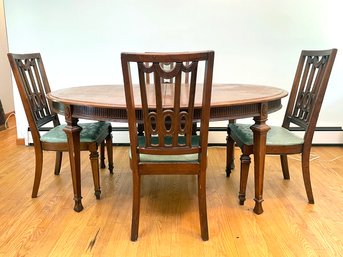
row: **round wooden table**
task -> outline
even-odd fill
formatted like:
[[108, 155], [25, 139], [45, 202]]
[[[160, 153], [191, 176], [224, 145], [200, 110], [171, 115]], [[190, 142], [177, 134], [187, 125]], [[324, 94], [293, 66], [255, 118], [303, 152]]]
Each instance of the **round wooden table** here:
[[[264, 167], [265, 165], [266, 137], [269, 127], [266, 123], [268, 114], [277, 111], [282, 107], [281, 103], [281, 99], [287, 95], [287, 91], [274, 87], [256, 85], [234, 84], [213, 84], [211, 104], [210, 120], [215, 121], [244, 118], [253, 117], [255, 124], [251, 127], [254, 135], [254, 155], [255, 203], [254, 212], [258, 214], [262, 213]], [[81, 198], [80, 155], [79, 144], [81, 143], [79, 138], [81, 129], [77, 124], [79, 118], [101, 121], [127, 122], [126, 106], [124, 89], [123, 85], [96, 85], [67, 88], [48, 93], [48, 97], [52, 102], [52, 106], [55, 111], [65, 116], [66, 124], [65, 131], [67, 135], [69, 144], [69, 152], [72, 176], [75, 203], [74, 210], [78, 212], [83, 209]], [[173, 92], [166, 85], [164, 89], [164, 98], [167, 104], [170, 95]], [[199, 101], [195, 100], [195, 118], [200, 119], [200, 109]], [[136, 99], [138, 116], [140, 112], [140, 99]], [[187, 85], [185, 85], [184, 99], [188, 99], [187, 92]], [[151, 88], [151, 94], [153, 94], [153, 85]], [[200, 99], [200, 96], [196, 95], [196, 99]]]

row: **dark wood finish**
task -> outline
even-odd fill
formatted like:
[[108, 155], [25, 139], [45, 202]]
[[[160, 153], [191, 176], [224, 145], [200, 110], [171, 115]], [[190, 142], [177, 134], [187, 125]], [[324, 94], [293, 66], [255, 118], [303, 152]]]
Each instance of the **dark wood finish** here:
[[[136, 241], [138, 237], [140, 205], [140, 183], [142, 175], [155, 174], [192, 174], [198, 176], [198, 194], [201, 234], [202, 240], [208, 240], [208, 231], [206, 201], [206, 173], [208, 136], [214, 55], [213, 51], [193, 53], [148, 53], [142, 54], [122, 53], [121, 57], [130, 136], [131, 155], [130, 164], [133, 175], [133, 202], [131, 236], [131, 241]], [[195, 98], [195, 93], [201, 89], [201, 120], [200, 125], [199, 144], [192, 145]], [[180, 161], [143, 161], [139, 158], [141, 154], [162, 156], [175, 155], [195, 154], [199, 157], [193, 161], [184, 162]], [[134, 90], [131, 79], [132, 73], [129, 68], [131, 63], [136, 63], [139, 76], [139, 90]], [[141, 145], [138, 140], [137, 123], [139, 119], [143, 119], [144, 138], [145, 144]], [[201, 62], [205, 64], [203, 87], [197, 84], [198, 66]], [[141, 102], [142, 117], [137, 117], [135, 95], [140, 95]], [[181, 80], [182, 74], [190, 74], [191, 80], [189, 85], [182, 85]], [[145, 77], [152, 72], [154, 79], [152, 85], [146, 83]], [[186, 101], [181, 101], [182, 94], [185, 90], [188, 92]], [[166, 60], [170, 68], [165, 70]], [[162, 92], [167, 92], [168, 99], [165, 98], [166, 94]], [[184, 61], [191, 64], [185, 65]], [[154, 91], [149, 90], [153, 87]]]
[[[227, 150], [227, 170], [230, 170], [233, 162], [233, 150], [235, 141], [240, 146], [242, 151], [241, 162], [241, 173], [239, 199], [240, 204], [244, 205], [250, 159], [249, 155], [254, 154], [255, 158], [265, 154], [280, 155], [281, 163], [284, 179], [290, 178], [287, 160], [287, 154], [301, 154], [301, 158], [303, 178], [309, 203], [314, 203], [310, 177], [309, 160], [313, 136], [324, 96], [337, 51], [336, 49], [321, 51], [302, 51], [299, 60], [289, 100], [283, 122], [282, 127], [289, 129], [291, 125], [300, 127], [305, 131], [303, 144], [295, 145], [267, 145], [264, 150], [254, 138], [254, 145], [247, 145], [232, 134], [228, 127]], [[255, 124], [259, 122], [262, 132], [258, 132], [261, 136], [265, 137], [268, 128], [265, 124], [266, 117], [263, 113], [263, 108], [259, 120]], [[262, 193], [261, 189], [263, 185], [257, 185], [263, 181], [255, 177], [259, 182], [255, 181], [255, 190], [259, 190], [258, 194]], [[262, 212], [261, 205], [257, 203], [255, 212]], [[257, 127], [254, 125], [250, 128], [254, 131], [254, 137]], [[255, 160], [255, 165], [265, 165]], [[257, 202], [261, 201], [261, 198], [254, 199]]]
[[[62, 89], [52, 92], [47, 95], [52, 101], [53, 108], [60, 114], [65, 115], [65, 107], [69, 106], [69, 117], [118, 122], [128, 122], [124, 89], [123, 85], [97, 85], [95, 86], [85, 86], [68, 88]], [[259, 110], [262, 104], [267, 103], [268, 107], [267, 112], [270, 113], [277, 111], [281, 108], [281, 99], [287, 95], [286, 91], [278, 88], [265, 86], [237, 84], [213, 84], [211, 101], [210, 120], [215, 121], [254, 117], [261, 115]], [[201, 97], [197, 95], [201, 90], [196, 91], [194, 119], [201, 120]], [[136, 104], [137, 120], [143, 122], [140, 101], [140, 95], [134, 100]], [[75, 160], [75, 169], [72, 168], [72, 173], [80, 172], [80, 162]], [[80, 143], [76, 138], [72, 145], [70, 145], [70, 152], [75, 152], [74, 148]], [[182, 95], [181, 102], [188, 98], [186, 90]], [[255, 173], [263, 173], [263, 170], [255, 169]], [[134, 84], [134, 91], [139, 90], [139, 86]], [[80, 132], [76, 129], [71, 132], [76, 134]], [[168, 92], [164, 92], [166, 100]], [[255, 135], [259, 139], [259, 132]], [[82, 183], [77, 180], [76, 184]], [[265, 158], [262, 153], [261, 158]], [[77, 128], [77, 125], [71, 126]], [[258, 177], [263, 180], [262, 176]], [[185, 103], [180, 104], [185, 106]], [[76, 196], [81, 197], [81, 194]]]
[[[34, 183], [32, 193], [33, 198], [37, 197], [41, 178], [43, 162], [43, 150], [52, 151], [56, 151], [55, 173], [57, 176], [60, 172], [62, 157], [62, 152], [69, 151], [69, 144], [73, 144], [74, 140], [79, 140], [79, 137], [72, 140], [68, 136], [68, 143], [55, 143], [41, 142], [39, 130], [42, 126], [52, 122], [54, 127], [60, 125], [58, 114], [51, 109], [51, 102], [46, 99], [46, 94], [50, 93], [50, 88], [40, 53], [26, 54], [13, 54], [9, 53], [8, 56], [24, 108], [34, 143], [35, 155], [35, 172]], [[71, 160], [79, 161], [79, 151], [90, 151], [90, 157], [94, 182], [95, 194], [97, 199], [100, 199], [99, 161], [97, 149], [99, 144], [106, 140], [108, 153], [109, 169], [112, 174], [113, 170], [112, 145], [111, 128], [109, 123], [109, 130], [101, 136], [98, 142], [96, 141], [88, 143], [79, 143], [75, 149], [76, 155], [70, 155]], [[81, 178], [73, 176], [73, 182], [75, 198], [75, 211], [82, 211], [82, 207], [80, 195], [80, 185], [75, 182]], [[77, 137], [77, 134], [72, 134], [73, 129], [82, 130], [77, 125], [78, 119], [67, 115], [69, 113], [66, 105], [66, 116], [71, 118], [66, 120], [72, 120], [65, 129], [66, 133], [73, 137]], [[77, 165], [72, 162], [72, 169], [75, 169]], [[73, 175], [77, 173], [72, 172]], [[102, 160], [105, 158], [102, 156]]]

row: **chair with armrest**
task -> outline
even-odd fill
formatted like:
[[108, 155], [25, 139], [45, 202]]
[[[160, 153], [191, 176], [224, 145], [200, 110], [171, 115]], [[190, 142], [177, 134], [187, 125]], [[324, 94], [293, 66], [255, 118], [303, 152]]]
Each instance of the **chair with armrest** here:
[[[303, 177], [307, 196], [309, 203], [313, 204], [314, 202], [310, 177], [310, 153], [313, 137], [322, 103], [329, 79], [337, 51], [337, 49], [317, 51], [302, 51], [300, 57], [297, 68], [283, 122], [281, 127], [271, 126], [267, 134], [266, 143], [266, 154], [276, 155], [280, 155], [282, 170], [284, 179], [290, 179], [287, 157], [288, 154], [301, 154], [301, 161]], [[227, 175], [229, 177], [233, 162], [233, 150], [235, 141], [242, 151], [241, 164], [239, 201], [242, 206], [246, 198], [246, 190], [250, 160], [250, 156], [253, 152], [253, 134], [248, 124], [229, 123], [228, 127], [227, 148]], [[300, 128], [305, 132], [302, 138], [290, 131], [291, 125]]]
[[[33, 140], [35, 155], [35, 170], [34, 183], [32, 193], [32, 198], [37, 197], [42, 173], [43, 161], [43, 151], [56, 151], [55, 171], [55, 175], [59, 175], [61, 166], [62, 156], [62, 152], [68, 151], [68, 144], [66, 135], [63, 130], [65, 126], [60, 124], [58, 116], [52, 109], [51, 104], [46, 98], [46, 94], [50, 92], [50, 88], [41, 56], [39, 53], [25, 54], [15, 54], [9, 53], [8, 57], [12, 70], [24, 108]], [[111, 124], [106, 122], [93, 122], [80, 124], [82, 130], [80, 134], [80, 151], [90, 151], [90, 157], [96, 198], [99, 199], [101, 193], [100, 189], [99, 168], [99, 155], [97, 151], [99, 145], [106, 141], [106, 145], [108, 156], [108, 167], [111, 173], [113, 173], [112, 140], [111, 132], [112, 130]], [[53, 128], [43, 135], [38, 131], [45, 125], [52, 123]], [[104, 156], [101, 156], [101, 166], [105, 167]]]
[[[192, 53], [144, 53], [140, 54], [130, 53], [122, 53], [121, 57], [129, 126], [130, 136], [130, 162], [133, 178], [133, 201], [131, 235], [131, 241], [137, 240], [138, 236], [140, 205], [140, 190], [141, 176], [151, 174], [184, 174], [198, 176], [198, 196], [201, 234], [202, 240], [208, 240], [208, 232], [206, 202], [206, 174], [208, 131], [210, 111], [210, 104], [214, 55], [213, 51]], [[194, 111], [201, 111], [200, 130], [199, 135], [192, 135], [192, 124], [194, 120]], [[198, 66], [202, 64], [204, 68], [204, 82], [197, 85]], [[191, 82], [186, 86], [182, 85], [181, 79], [182, 73], [189, 73]], [[139, 87], [133, 88], [131, 77], [134, 73], [139, 75]], [[137, 122], [143, 122], [144, 136], [139, 136], [137, 132]], [[147, 85], [145, 78], [145, 74], [153, 73], [153, 84]], [[166, 71], [161, 63], [167, 62], [174, 63], [173, 69]], [[174, 79], [175, 83], [162, 83], [162, 79]], [[202, 99], [195, 99], [195, 91], [201, 92]], [[134, 64], [138, 68], [138, 74], [130, 71]], [[141, 113], [137, 112], [137, 108], [141, 108]], [[195, 107], [195, 100], [199, 101]], [[184, 64], [189, 61], [189, 65]]]

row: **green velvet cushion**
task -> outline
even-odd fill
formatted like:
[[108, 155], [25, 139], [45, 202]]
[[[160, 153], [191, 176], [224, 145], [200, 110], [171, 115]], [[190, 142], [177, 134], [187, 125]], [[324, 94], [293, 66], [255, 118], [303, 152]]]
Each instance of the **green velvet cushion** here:
[[[283, 127], [271, 126], [271, 129], [268, 131], [267, 136], [267, 140], [266, 144], [269, 145], [294, 145], [303, 144], [304, 140]], [[235, 124], [229, 124], [229, 126], [231, 130], [231, 134], [233, 138], [237, 138], [246, 145], [252, 145], [253, 143], [253, 133], [251, 129], [250, 128], [251, 125], [247, 124], [239, 124], [233, 123]]]
[[[198, 161], [198, 155], [197, 153], [195, 154], [171, 155], [160, 155], [144, 154], [140, 154], [140, 161], [143, 162], [187, 162]], [[192, 145], [194, 146], [199, 145], [199, 136], [192, 136]], [[140, 147], [145, 145], [145, 137], [143, 136], [139, 136], [138, 139]], [[179, 143], [183, 143], [185, 142], [184, 137], [179, 137]], [[169, 137], [170, 138], [165, 138], [165, 142], [169, 144], [171, 142], [171, 138]], [[157, 137], [154, 137], [152, 141], [154, 142], [152, 143], [157, 143], [158, 141]], [[131, 152], [130, 150], [129, 154], [130, 160], [131, 158]]]
[[[84, 123], [78, 124], [82, 129], [80, 135], [80, 142], [92, 142], [97, 141], [98, 137], [102, 135], [106, 130], [107, 132], [110, 125], [109, 123], [105, 122], [97, 122], [93, 123]], [[42, 142], [57, 143], [67, 143], [67, 137], [64, 131], [63, 130], [66, 125], [60, 125], [56, 127], [55, 127], [40, 137]]]

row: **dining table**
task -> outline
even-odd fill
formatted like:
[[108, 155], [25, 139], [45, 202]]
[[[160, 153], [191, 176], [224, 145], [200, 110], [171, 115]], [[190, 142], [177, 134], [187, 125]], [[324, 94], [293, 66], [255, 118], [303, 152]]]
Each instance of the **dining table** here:
[[[46, 95], [51, 102], [52, 109], [59, 114], [64, 115], [66, 124], [64, 131], [67, 135], [74, 196], [74, 209], [77, 213], [83, 210], [81, 188], [80, 145], [80, 134], [81, 128], [78, 124], [79, 119], [115, 122], [127, 122], [127, 114], [124, 85], [90, 85], [88, 86], [80, 86], [65, 88], [50, 92]], [[255, 205], [253, 211], [257, 214], [263, 213], [262, 203], [263, 201], [263, 187], [266, 149], [266, 137], [267, 133], [270, 128], [266, 122], [269, 114], [280, 110], [282, 107], [281, 99], [287, 96], [288, 92], [280, 88], [272, 86], [245, 84], [222, 84], [212, 84], [211, 108], [210, 113], [210, 121], [225, 121], [246, 118], [253, 118], [254, 122], [252, 126], [254, 147], [253, 151], [254, 157], [254, 165]], [[197, 90], [195, 98], [195, 107], [194, 120], [200, 120], [201, 110], [201, 90]], [[141, 110], [140, 98], [135, 99], [137, 115], [143, 120]], [[172, 92], [167, 86], [162, 91], [167, 102]], [[185, 85], [185, 92], [181, 101], [188, 99], [187, 92], [187, 85]], [[151, 99], [153, 102], [153, 95], [154, 87], [151, 85]], [[138, 84], [136, 89], [139, 90]]]

